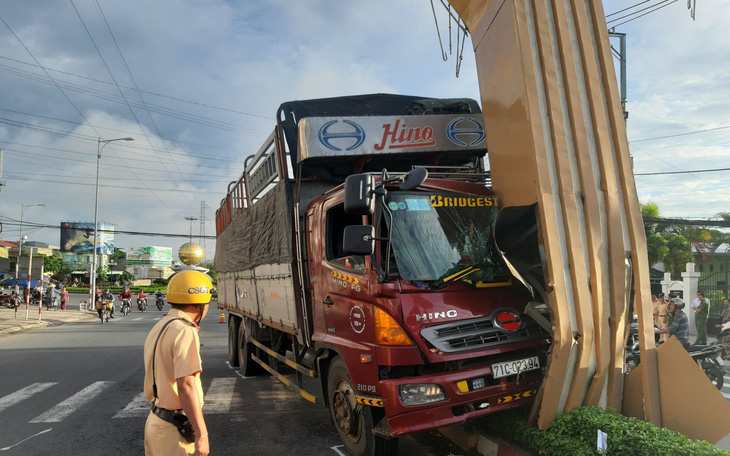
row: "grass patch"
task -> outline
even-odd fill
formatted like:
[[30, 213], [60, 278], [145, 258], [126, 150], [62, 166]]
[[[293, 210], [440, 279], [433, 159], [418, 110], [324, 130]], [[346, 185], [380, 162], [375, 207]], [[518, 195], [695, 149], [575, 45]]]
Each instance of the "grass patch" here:
[[[585, 406], [577, 408], [568, 413], [562, 414], [546, 432], [527, 426], [527, 409], [514, 409], [492, 415], [484, 419], [490, 434], [518, 444], [526, 449], [545, 456], [633, 455], [652, 456], [688, 456], [707, 455], [730, 456], [730, 452], [718, 448], [706, 441], [689, 439], [681, 433], [664, 428], [659, 428], [651, 423], [636, 418], [623, 416], [611, 410]], [[599, 452], [596, 447], [598, 429], [607, 434], [607, 452]]]

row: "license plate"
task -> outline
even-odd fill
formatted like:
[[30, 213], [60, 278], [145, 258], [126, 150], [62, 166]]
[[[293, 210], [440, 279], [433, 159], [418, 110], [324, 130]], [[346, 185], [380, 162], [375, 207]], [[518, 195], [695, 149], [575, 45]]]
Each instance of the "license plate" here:
[[534, 357], [511, 361], [492, 364], [492, 374], [494, 378], [499, 378], [527, 371], [538, 369], [540, 368], [538, 357], [534, 355]]

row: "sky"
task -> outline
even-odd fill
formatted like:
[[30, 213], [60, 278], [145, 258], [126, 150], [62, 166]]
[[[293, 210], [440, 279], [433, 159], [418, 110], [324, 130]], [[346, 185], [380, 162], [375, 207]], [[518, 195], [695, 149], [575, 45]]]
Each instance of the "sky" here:
[[[101, 152], [98, 219], [121, 231], [174, 234], [178, 237], [115, 234], [115, 246], [171, 246], [176, 260], [178, 247], [191, 239], [200, 243], [201, 220], [188, 221], [186, 217], [205, 218], [204, 235], [215, 235], [214, 216], [229, 183], [241, 175], [245, 158], [255, 153], [274, 128], [276, 108], [285, 101], [378, 92], [437, 97], [480, 97], [471, 40], [467, 39], [458, 78], [456, 26], [449, 32], [448, 14], [439, 0], [432, 2], [447, 58], [444, 62], [431, 4], [426, 0], [347, 2], [331, 0], [306, 1], [138, 0], [29, 0], [4, 3], [0, 16], [0, 145], [4, 151], [0, 211], [4, 223], [0, 239], [18, 241], [21, 211], [28, 239], [60, 245], [60, 229], [31, 227], [35, 224], [59, 226], [62, 221], [93, 222], [98, 139], [136, 138], [132, 142], [112, 141]], [[663, 217], [709, 218], [730, 210], [730, 153], [730, 26], [730, 2], [700, 2], [693, 21], [685, 0], [606, 0], [603, 5], [611, 27], [627, 35], [628, 134], [641, 203], [656, 202]], [[207, 259], [213, 258], [215, 241], [206, 239]], [[649, 7], [646, 11], [621, 19], [624, 15]], [[611, 14], [640, 3], [636, 8]]]

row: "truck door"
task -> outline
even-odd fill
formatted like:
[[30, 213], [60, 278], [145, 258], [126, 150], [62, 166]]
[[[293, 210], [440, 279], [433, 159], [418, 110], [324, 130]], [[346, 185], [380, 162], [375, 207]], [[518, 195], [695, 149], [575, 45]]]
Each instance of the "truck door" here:
[[321, 234], [319, 247], [311, 265], [316, 278], [313, 284], [313, 305], [319, 308], [319, 312], [315, 309], [315, 315], [321, 316], [322, 325], [318, 339], [323, 338], [330, 340], [343, 338], [352, 341], [373, 339], [367, 337], [368, 331], [372, 331], [374, 323], [373, 309], [370, 305], [368, 279], [369, 258], [346, 254], [343, 250], [343, 235], [345, 226], [362, 224], [362, 216], [345, 215], [343, 203], [334, 199], [324, 203], [320, 220]]

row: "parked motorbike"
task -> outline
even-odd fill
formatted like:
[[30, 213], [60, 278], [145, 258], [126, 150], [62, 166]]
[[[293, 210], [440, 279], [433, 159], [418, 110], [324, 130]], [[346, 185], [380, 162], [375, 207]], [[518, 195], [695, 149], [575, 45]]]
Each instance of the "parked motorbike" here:
[[4, 295], [0, 296], [0, 302], [1, 304], [9, 309], [14, 309], [20, 306], [21, 300], [19, 297], [10, 295]]
[[123, 298], [121, 302], [121, 311], [124, 316], [128, 315], [131, 310], [131, 306], [130, 299], [128, 298]]
[[722, 342], [725, 337], [730, 337], [730, 322], [726, 322], [720, 326], [721, 332], [718, 338], [719, 344], [721, 348], [721, 352], [723, 359], [727, 360], [730, 356], [725, 346]]
[[[723, 345], [712, 344], [714, 345], [690, 345], [688, 352], [692, 358], [704, 372], [717, 389], [721, 389], [724, 383], [724, 374]], [[640, 363], [640, 353], [638, 339], [638, 326], [634, 320], [631, 325], [629, 336], [629, 342], [626, 352], [626, 363], [627, 373], [634, 368]], [[661, 344], [658, 334], [655, 338], [656, 343]], [[655, 326], [655, 329], [662, 329]]]
[[147, 299], [145, 298], [138, 298], [137, 300], [138, 310], [142, 311], [143, 313], [147, 308]]
[[163, 309], [164, 305], [164, 299], [161, 297], [157, 297], [156, 300], [156, 305], [159, 311], [160, 311]]

